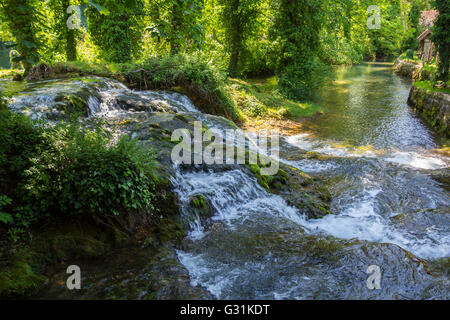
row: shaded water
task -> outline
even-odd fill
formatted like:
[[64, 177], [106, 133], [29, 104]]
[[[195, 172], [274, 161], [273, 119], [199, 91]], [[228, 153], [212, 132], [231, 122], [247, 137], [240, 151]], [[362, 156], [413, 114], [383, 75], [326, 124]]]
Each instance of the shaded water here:
[[[203, 194], [211, 204], [214, 214], [209, 220], [191, 219], [190, 233], [171, 259], [171, 264], [178, 258], [178, 267], [163, 280], [170, 292], [177, 291], [187, 274], [180, 269], [187, 270], [191, 287], [205, 288], [214, 298], [231, 299], [362, 299], [379, 298], [398, 299], [429, 298], [449, 298], [450, 217], [449, 212], [450, 199], [447, 181], [449, 160], [435, 152], [436, 140], [428, 129], [406, 104], [410, 84], [394, 75], [389, 64], [367, 64], [336, 70], [337, 79], [320, 94], [328, 113], [307, 124], [303, 134], [281, 138], [280, 159], [325, 181], [332, 194], [331, 210], [337, 214], [309, 221], [301, 211], [288, 205], [284, 199], [261, 188], [255, 178], [238, 169], [201, 171], [190, 168], [176, 168], [172, 181], [184, 214], [189, 215], [188, 205], [191, 195]], [[176, 93], [147, 91], [143, 92], [132, 91], [117, 82], [103, 79], [48, 82], [27, 86], [10, 101], [12, 109], [39, 118], [48, 113], [50, 119], [61, 113], [58, 98], [62, 91], [83, 91], [89, 106], [89, 116], [113, 119], [133, 118], [143, 122], [148, 114], [165, 112], [185, 113], [219, 131], [230, 127], [228, 122], [200, 113], [187, 97]], [[93, 288], [82, 294], [84, 298], [95, 297], [108, 298], [114, 290], [114, 298], [150, 298], [156, 296], [148, 291], [149, 267], [133, 270], [134, 276], [115, 284], [107, 270], [93, 281]], [[379, 265], [382, 271], [381, 290], [368, 290], [366, 269], [371, 265]], [[131, 287], [130, 280], [140, 293], [116, 293]], [[187, 297], [181, 294], [157, 295], [167, 298]]]

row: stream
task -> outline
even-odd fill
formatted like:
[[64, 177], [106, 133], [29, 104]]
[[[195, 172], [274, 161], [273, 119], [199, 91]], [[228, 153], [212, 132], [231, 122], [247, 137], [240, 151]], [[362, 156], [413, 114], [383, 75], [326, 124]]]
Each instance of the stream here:
[[[187, 174], [181, 178], [179, 193], [186, 202], [190, 195], [199, 193], [208, 195], [218, 213], [213, 219], [222, 223], [220, 230], [203, 234], [198, 229], [194, 231], [187, 249], [178, 251], [179, 260], [188, 268], [193, 283], [204, 286], [219, 299], [258, 299], [417, 298], [448, 297], [449, 279], [446, 273], [431, 280], [421, 267], [407, 262], [409, 253], [400, 252], [398, 246], [418, 257], [443, 264], [447, 273], [450, 253], [450, 223], [448, 186], [432, 178], [446, 172], [449, 161], [431, 151], [437, 147], [433, 135], [415, 115], [406, 103], [411, 84], [392, 73], [390, 64], [366, 64], [358, 66], [341, 68], [336, 71], [338, 79], [322, 91], [322, 103], [326, 109], [326, 114], [307, 124], [306, 132], [282, 139], [280, 154], [281, 160], [325, 181], [332, 194], [331, 210], [337, 214], [316, 220], [308, 220], [297, 210], [287, 205], [280, 197], [269, 194], [239, 172]], [[379, 265], [384, 275], [381, 289], [373, 291], [366, 289], [366, 268], [370, 265]], [[318, 153], [317, 159], [301, 159], [298, 155], [300, 149]]]
[[[191, 196], [203, 194], [213, 206], [214, 216], [206, 222], [198, 219], [190, 223], [190, 230], [185, 240], [174, 252], [173, 259], [189, 286], [205, 289], [206, 297], [226, 299], [450, 299], [449, 259], [450, 255], [450, 200], [448, 178], [449, 159], [437, 152], [439, 141], [406, 103], [411, 83], [394, 75], [391, 64], [367, 63], [357, 66], [336, 68], [336, 80], [321, 90], [320, 98], [326, 114], [304, 124], [304, 132], [297, 135], [280, 137], [280, 161], [295, 167], [324, 182], [332, 194], [331, 211], [336, 214], [319, 219], [308, 219], [299, 209], [289, 206], [284, 199], [263, 189], [255, 179], [241, 170], [189, 170], [176, 167], [172, 180], [182, 209], [186, 212]], [[174, 92], [133, 91], [114, 81], [95, 77], [94, 83], [77, 80], [52, 81], [27, 86], [10, 101], [11, 109], [39, 118], [47, 114], [50, 122], [59, 119], [57, 96], [61, 90], [83, 90], [89, 105], [89, 117], [145, 119], [147, 112], [138, 107], [148, 100], [156, 107], [151, 112], [172, 112], [187, 114], [217, 130], [229, 128], [223, 121], [199, 112], [187, 97]], [[373, 264], [381, 268], [381, 289], [368, 290], [366, 269]], [[145, 289], [149, 268], [141, 268], [133, 278], [133, 285]], [[87, 292], [83, 297], [112, 297], [98, 294], [98, 288]], [[114, 298], [130, 297], [119, 292]], [[6, 88], [12, 84], [2, 81], [0, 85]], [[123, 288], [131, 279], [123, 279]], [[146, 298], [145, 292], [137, 298]]]

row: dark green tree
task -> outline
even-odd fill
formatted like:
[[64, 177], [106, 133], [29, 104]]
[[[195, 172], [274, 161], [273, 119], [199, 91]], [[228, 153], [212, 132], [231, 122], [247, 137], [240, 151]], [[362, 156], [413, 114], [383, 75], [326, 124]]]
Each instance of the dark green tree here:
[[450, 1], [446, 0], [435, 0], [434, 3], [435, 8], [439, 11], [439, 15], [433, 29], [432, 42], [433, 40], [438, 50], [439, 55], [438, 76], [438, 80], [446, 82], [449, 80], [450, 51]]
[[222, 24], [225, 30], [226, 46], [228, 49], [230, 56], [228, 71], [231, 76], [237, 76], [239, 73], [239, 60], [242, 54], [244, 44], [255, 28], [254, 25], [258, 17], [261, 13], [260, 0], [219, 0], [218, 2], [221, 6], [220, 16]]
[[42, 24], [42, 18], [41, 14], [38, 10], [40, 4], [38, 0], [2, 0], [0, 3], [0, 18], [6, 25], [15, 43], [15, 46], [20, 55], [14, 59], [23, 63], [25, 71], [25, 76], [29, 71], [33, 64], [39, 63], [40, 57], [37, 49], [41, 46], [37, 35], [41, 28]]
[[180, 53], [188, 48], [200, 48], [204, 40], [204, 28], [199, 22], [203, 7], [203, 0], [163, 0], [150, 3], [150, 14], [154, 25], [150, 28], [152, 32], [152, 36], [160, 41], [165, 40], [170, 46], [170, 54], [173, 55]]
[[98, 6], [91, 6], [86, 10], [88, 22], [88, 29], [95, 44], [99, 49], [102, 57], [107, 61], [119, 63], [127, 62], [131, 61], [132, 57], [138, 53], [141, 41], [143, 29], [142, 18], [144, 14], [143, 5], [141, 0], [98, 0], [95, 1], [109, 13], [105, 14], [98, 10]]
[[279, 43], [280, 49], [276, 72], [280, 89], [287, 97], [295, 99], [306, 99], [311, 95], [314, 88], [318, 85], [317, 72], [320, 67], [320, 63], [316, 59], [318, 49], [320, 44], [319, 39], [319, 32], [321, 28], [324, 11], [323, 6], [324, 2], [321, 0], [274, 0], [276, 15], [272, 32], [276, 42]]
[[72, 5], [78, 5], [79, 3], [73, 0], [49, 0], [49, 7], [53, 13], [55, 21], [52, 27], [57, 36], [57, 41], [55, 50], [60, 50], [60, 47], [65, 53], [67, 61], [73, 61], [77, 60], [77, 49], [76, 42], [80, 32], [75, 29], [71, 29], [67, 27], [67, 22], [71, 14], [67, 12], [67, 8]]

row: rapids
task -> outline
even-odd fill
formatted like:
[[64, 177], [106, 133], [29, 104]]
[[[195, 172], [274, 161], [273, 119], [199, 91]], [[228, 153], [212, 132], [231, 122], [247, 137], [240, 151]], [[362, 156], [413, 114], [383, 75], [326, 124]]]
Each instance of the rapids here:
[[[254, 178], [241, 170], [192, 170], [175, 166], [172, 181], [184, 214], [189, 215], [188, 206], [191, 196], [202, 193], [212, 205], [214, 215], [205, 222], [198, 217], [189, 220], [190, 230], [183, 244], [176, 251], [177, 260], [187, 269], [192, 287], [204, 287], [213, 297], [223, 299], [376, 299], [449, 298], [450, 216], [449, 211], [450, 199], [447, 178], [449, 159], [435, 152], [440, 142], [406, 104], [410, 83], [394, 75], [389, 64], [371, 63], [336, 69], [336, 80], [321, 91], [321, 103], [326, 109], [326, 114], [307, 123], [304, 133], [281, 138], [279, 160], [323, 180], [332, 194], [331, 211], [336, 214], [319, 219], [308, 219], [299, 209], [289, 206], [284, 199], [263, 189]], [[80, 90], [87, 94], [88, 118], [121, 119], [133, 118], [141, 119], [149, 112], [170, 112], [188, 115], [219, 131], [232, 128], [228, 122], [199, 112], [187, 97], [173, 92], [133, 91], [115, 81], [99, 78], [49, 81], [21, 87], [10, 101], [11, 109], [40, 119], [47, 116], [49, 122], [61, 118], [59, 95]], [[382, 271], [381, 289], [371, 291], [366, 286], [366, 269], [371, 265], [379, 265]], [[8, 89], [12, 84], [2, 81], [0, 87]], [[253, 134], [246, 133], [251, 142]]]

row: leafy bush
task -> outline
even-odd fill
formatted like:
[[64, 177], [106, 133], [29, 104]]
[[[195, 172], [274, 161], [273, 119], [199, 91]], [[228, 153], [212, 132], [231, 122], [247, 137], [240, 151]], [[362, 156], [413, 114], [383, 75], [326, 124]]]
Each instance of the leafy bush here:
[[313, 58], [304, 57], [304, 59], [300, 59], [294, 64], [287, 65], [277, 71], [278, 81], [278, 85], [281, 93], [290, 99], [297, 100], [306, 100], [311, 98], [317, 88], [327, 79], [323, 76], [329, 73], [329, 69], [325, 65]]
[[61, 125], [55, 128], [45, 131], [43, 135], [46, 143], [46, 149], [33, 159], [31, 167], [26, 171], [27, 181], [26, 187], [30, 195], [39, 206], [38, 210], [43, 213], [54, 212], [71, 215], [108, 215], [112, 213], [116, 215], [126, 210], [153, 209], [152, 203], [154, 186], [148, 175], [150, 171], [151, 161], [148, 154], [138, 147], [135, 141], [123, 137], [113, 146], [108, 145], [107, 135], [99, 129], [95, 131], [85, 131], [74, 125]]
[[27, 117], [23, 115], [13, 113], [8, 110], [0, 110], [0, 194], [12, 194], [23, 179], [23, 173], [31, 164], [30, 159], [34, 157], [37, 153], [42, 140], [42, 130], [38, 127], [34, 127], [31, 120]]
[[[109, 12], [107, 15], [99, 11], [97, 7], [91, 7], [86, 11], [89, 28], [88, 28], [92, 41], [96, 45], [100, 52], [100, 56], [107, 61], [119, 63], [131, 61], [133, 57], [139, 52], [141, 42], [143, 27], [142, 21], [143, 9], [143, 5], [141, 1], [137, 0], [128, 0], [126, 5], [119, 1], [111, 0], [97, 0], [99, 4], [105, 7]], [[133, 11], [134, 15], [129, 14], [128, 10]]]
[[408, 49], [405, 54], [407, 59], [413, 60], [414, 58], [414, 50], [410, 49]]
[[121, 138], [114, 146], [109, 143], [108, 135], [100, 129], [85, 130], [74, 124], [60, 124], [55, 127], [42, 129], [38, 124], [31, 121], [26, 117], [5, 110], [0, 112], [0, 195], [0, 223], [8, 224], [10, 235], [14, 237], [23, 232], [33, 223], [51, 215], [82, 216], [104, 216], [140, 210], [152, 210], [154, 201], [153, 157], [135, 142], [127, 137]]
[[0, 194], [2, 198], [0, 211], [2, 211], [2, 217], [1, 222], [10, 225], [10, 233], [13, 237], [17, 234], [22, 233], [27, 226], [34, 220], [34, 215], [24, 199], [26, 194], [24, 183], [25, 179], [24, 172], [31, 164], [30, 159], [38, 154], [42, 141], [42, 130], [38, 127], [34, 127], [30, 119], [23, 115], [11, 113], [9, 110], [0, 110]]
[[438, 71], [437, 80], [445, 82], [449, 81], [450, 60], [450, 33], [449, 29], [450, 19], [450, 2], [443, 0], [434, 0], [433, 3], [434, 7], [439, 11], [439, 15], [434, 25], [433, 29], [432, 40], [435, 44], [440, 58], [438, 67]]
[[131, 84], [135, 83], [139, 83], [142, 89], [169, 89], [175, 87], [181, 87], [190, 96], [195, 100], [197, 106], [201, 108], [206, 112], [222, 115], [234, 121], [241, 121], [241, 115], [226, 90], [226, 73], [213, 67], [205, 58], [199, 55], [177, 55], [163, 58], [151, 58], [137, 64], [125, 64], [118, 66], [117, 72], [124, 75]]

